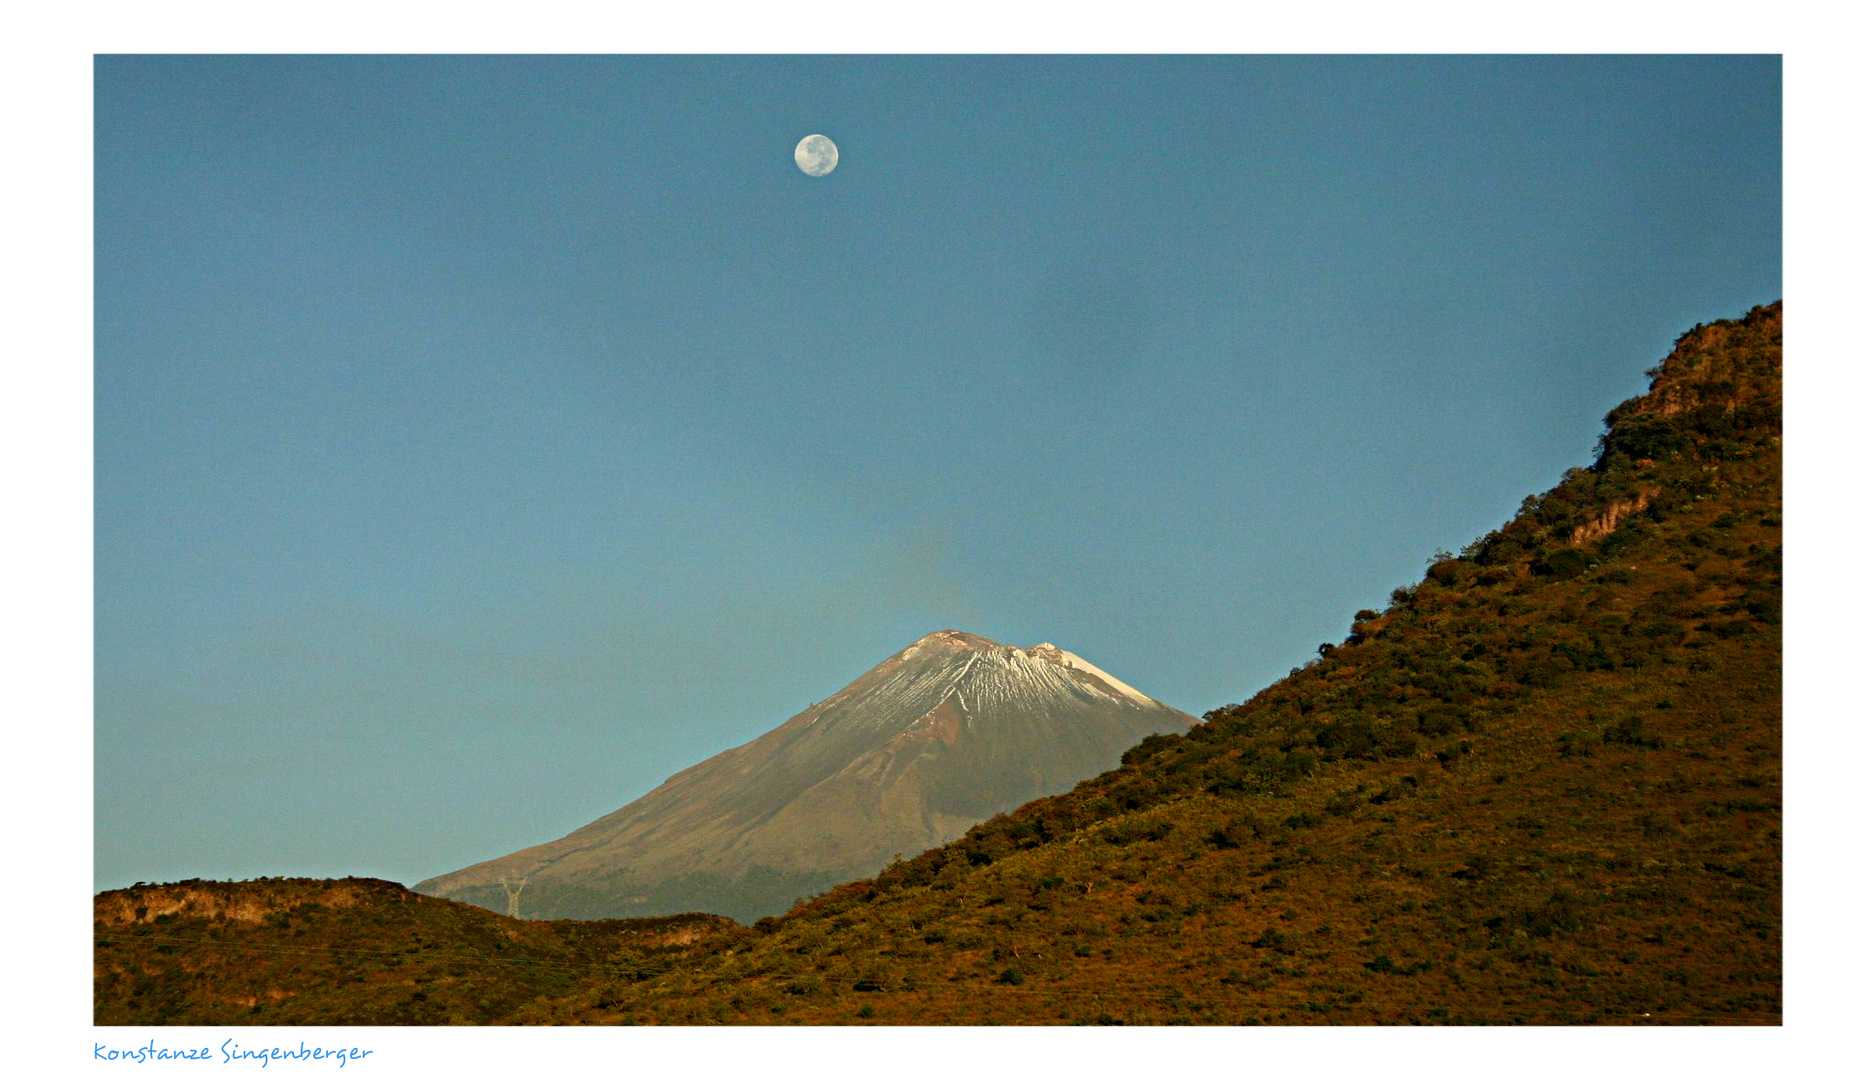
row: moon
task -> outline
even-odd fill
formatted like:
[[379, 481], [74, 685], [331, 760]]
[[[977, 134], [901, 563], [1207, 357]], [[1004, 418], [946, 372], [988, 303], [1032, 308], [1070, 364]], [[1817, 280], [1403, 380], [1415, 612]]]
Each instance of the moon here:
[[811, 177], [823, 177], [832, 172], [838, 163], [838, 148], [832, 140], [821, 134], [810, 134], [799, 141], [794, 152], [794, 160], [802, 172]]

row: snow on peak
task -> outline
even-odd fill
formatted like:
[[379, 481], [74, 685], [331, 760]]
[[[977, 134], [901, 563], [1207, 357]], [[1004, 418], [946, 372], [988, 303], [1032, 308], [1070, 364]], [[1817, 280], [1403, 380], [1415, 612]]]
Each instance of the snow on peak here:
[[947, 629], [928, 634], [920, 638], [903, 651], [902, 655], [909, 655], [914, 651], [928, 645], [941, 645], [968, 650], [985, 651], [1006, 647], [979, 635], [953, 629]]
[[1056, 693], [1092, 693], [1142, 708], [1163, 708], [1160, 703], [1079, 656], [1046, 641], [1028, 649], [1001, 644], [970, 632], [943, 630], [923, 636], [893, 657], [901, 666], [876, 691], [892, 697], [909, 695], [923, 700], [927, 693], [956, 689], [961, 703], [966, 693], [974, 695], [972, 709], [983, 699], [1012, 695], [1050, 695]]
[[1067, 668], [1085, 673], [1106, 684], [1122, 696], [1138, 704], [1150, 706], [1159, 704], [1153, 699], [1077, 655], [1044, 641], [1031, 649], [1030, 653], [1055, 662]]

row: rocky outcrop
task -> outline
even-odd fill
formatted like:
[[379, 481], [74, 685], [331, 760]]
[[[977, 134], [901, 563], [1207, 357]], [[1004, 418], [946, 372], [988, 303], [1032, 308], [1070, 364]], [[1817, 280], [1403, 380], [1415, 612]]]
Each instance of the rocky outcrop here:
[[1572, 530], [1568, 541], [1572, 547], [1579, 546], [1599, 540], [1611, 534], [1624, 519], [1647, 508], [1656, 491], [1648, 489], [1631, 498], [1614, 502], [1595, 517]]

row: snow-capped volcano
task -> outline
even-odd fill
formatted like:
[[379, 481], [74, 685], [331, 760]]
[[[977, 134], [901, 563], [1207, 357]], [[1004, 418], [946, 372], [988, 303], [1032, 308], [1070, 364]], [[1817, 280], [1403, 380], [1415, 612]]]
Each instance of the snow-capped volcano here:
[[882, 869], [896, 855], [909, 856], [956, 838], [974, 823], [1117, 766], [1121, 752], [1149, 734], [1186, 730], [1196, 719], [1162, 704], [1071, 652], [1046, 643], [1025, 650], [949, 629], [925, 636], [767, 734], [680, 772], [643, 797], [561, 839], [419, 883], [417, 890], [535, 917], [597, 917], [715, 911], [745, 919], [784, 910], [794, 898]]
[[1119, 704], [1149, 711], [1167, 708], [1076, 655], [1047, 642], [1024, 650], [958, 631], [943, 631], [925, 636], [845, 689], [807, 712], [863, 710], [877, 723], [888, 723], [912, 710], [921, 712], [953, 699], [965, 714], [1030, 707], [1047, 709], [1071, 700], [1100, 705]]

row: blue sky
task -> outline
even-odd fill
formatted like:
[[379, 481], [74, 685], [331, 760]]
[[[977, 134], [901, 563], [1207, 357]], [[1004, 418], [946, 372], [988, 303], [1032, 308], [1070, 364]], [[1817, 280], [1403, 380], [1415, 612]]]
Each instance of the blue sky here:
[[[1419, 572], [1434, 547], [1459, 548], [1589, 456], [1604, 411], [1635, 392], [1680, 331], [1781, 296], [1780, 62], [1776, 57], [102, 58], [96, 64], [95, 672], [96, 887], [196, 876], [371, 874], [408, 882], [566, 833], [709, 754], [755, 737], [926, 631], [955, 626], [1019, 645], [1051, 640], [1195, 714], [1249, 697]], [[794, 142], [813, 131], [839, 143], [840, 167], [815, 180], [793, 167]]]

